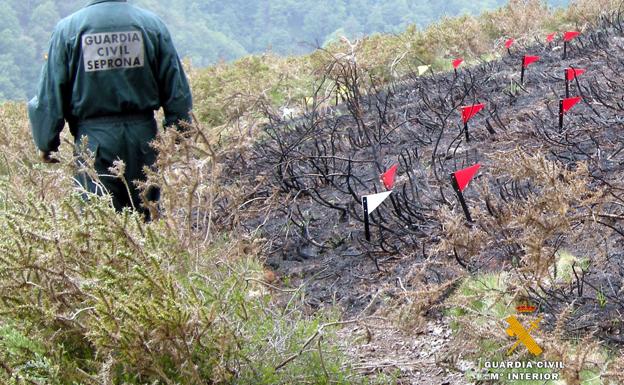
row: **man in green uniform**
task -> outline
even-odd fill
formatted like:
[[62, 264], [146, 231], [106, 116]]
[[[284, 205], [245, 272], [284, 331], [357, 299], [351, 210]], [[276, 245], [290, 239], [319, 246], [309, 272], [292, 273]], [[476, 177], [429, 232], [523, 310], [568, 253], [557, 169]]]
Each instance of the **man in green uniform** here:
[[[80, 184], [90, 192], [102, 193], [102, 186], [112, 195], [114, 208], [134, 207], [144, 212], [140, 204], [139, 194], [133, 181], [146, 179], [143, 167], [154, 165], [156, 154], [149, 144], [155, 137], [158, 129], [153, 113], [162, 106], [165, 116], [164, 126], [175, 126], [180, 129], [180, 122], [189, 120], [192, 100], [188, 82], [166, 26], [158, 17], [151, 13], [131, 5], [124, 0], [93, 0], [84, 8], [59, 22], [52, 35], [47, 61], [44, 66], [37, 96], [29, 102], [29, 115], [34, 139], [44, 162], [54, 162], [50, 154], [58, 150], [60, 143], [59, 137], [66, 120], [77, 145], [86, 136], [89, 150], [95, 155], [95, 168], [100, 177], [100, 182], [95, 181], [84, 172], [77, 176]], [[111, 175], [110, 168], [117, 159], [125, 163], [125, 181]], [[148, 200], [158, 200], [158, 190], [148, 193]]]

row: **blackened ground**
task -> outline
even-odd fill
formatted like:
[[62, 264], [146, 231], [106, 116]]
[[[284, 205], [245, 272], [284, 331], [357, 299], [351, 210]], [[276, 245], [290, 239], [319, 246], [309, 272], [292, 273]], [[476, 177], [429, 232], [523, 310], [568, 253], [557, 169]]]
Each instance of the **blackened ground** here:
[[[336, 305], [345, 311], [345, 318], [373, 315], [381, 308], [405, 303], [403, 293], [441, 287], [426, 303], [433, 308], [452, 292], [459, 277], [505, 266], [505, 256], [498, 254], [471, 259], [471, 266], [451, 255], [440, 255], [434, 252], [443, 234], [439, 214], [442, 207], [451, 207], [459, 215], [463, 215], [449, 182], [450, 173], [479, 162], [486, 171], [493, 155], [520, 148], [528, 152], [544, 152], [567, 166], [583, 160], [589, 163], [593, 187], [609, 188], [619, 198], [624, 186], [624, 41], [622, 25], [607, 20], [593, 31], [587, 31], [569, 45], [568, 58], [562, 61], [562, 44], [519, 47], [499, 60], [460, 70], [457, 77], [452, 73], [406, 79], [376, 93], [369, 90], [364, 97], [345, 74], [346, 101], [328, 114], [310, 113], [294, 121], [276, 122], [267, 128], [261, 140], [250, 150], [227, 159], [229, 182], [248, 189], [248, 202], [243, 207], [243, 229], [261, 234], [268, 240], [267, 265], [296, 285], [305, 284], [307, 304], [314, 308]], [[621, 250], [624, 239], [621, 208], [613, 207], [611, 221], [605, 225], [607, 256], [568, 287], [546, 290], [543, 305], [552, 326], [556, 314], [573, 301], [579, 306], [569, 331], [592, 329], [603, 339], [619, 345], [624, 326], [619, 320], [624, 309], [622, 297], [624, 266]], [[372, 242], [365, 241], [360, 196], [383, 191], [378, 175], [396, 162], [400, 167], [394, 194], [372, 217]], [[588, 71], [570, 84], [570, 93], [584, 99], [565, 116], [564, 130], [558, 130], [559, 100], [564, 97], [564, 70], [570, 66]], [[470, 142], [466, 141], [458, 107], [483, 102], [487, 107], [469, 123]], [[524, 54], [542, 57], [527, 69], [523, 86], [519, 84], [521, 60]], [[487, 171], [482, 173], [485, 182], [501, 190], [501, 201], [506, 187]], [[468, 189], [465, 196], [472, 206], [486, 206], [476, 191]], [[441, 313], [425, 308], [420, 312], [434, 323]]]

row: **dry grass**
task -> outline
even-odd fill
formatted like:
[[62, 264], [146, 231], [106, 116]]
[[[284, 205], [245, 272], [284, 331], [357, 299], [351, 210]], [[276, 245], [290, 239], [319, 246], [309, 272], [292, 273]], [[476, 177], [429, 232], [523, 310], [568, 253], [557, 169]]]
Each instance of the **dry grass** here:
[[[160, 152], [158, 160], [159, 172], [151, 172], [146, 185], [159, 184], [165, 196], [159, 207], [151, 207], [160, 219], [145, 224], [139, 215], [128, 211], [115, 213], [107, 197], [90, 196], [85, 200], [73, 181], [75, 170], [72, 145], [64, 143], [59, 155], [60, 165], [41, 165], [30, 136], [24, 105], [6, 104], [0, 108], [0, 228], [3, 234], [0, 243], [0, 380], [7, 384], [39, 383], [54, 384], [81, 383], [85, 384], [142, 383], [188, 384], [245, 383], [253, 384], [302, 383], [323, 379], [328, 383], [347, 383], [349, 369], [331, 343], [332, 323], [328, 315], [304, 315], [295, 295], [287, 309], [274, 304], [259, 256], [264, 244], [258, 239], [233, 233], [232, 219], [239, 199], [234, 191], [225, 191], [218, 185], [218, 158], [199, 124], [192, 128], [187, 139], [172, 131], [162, 134], [155, 143]], [[360, 381], [351, 377], [349, 383]]]

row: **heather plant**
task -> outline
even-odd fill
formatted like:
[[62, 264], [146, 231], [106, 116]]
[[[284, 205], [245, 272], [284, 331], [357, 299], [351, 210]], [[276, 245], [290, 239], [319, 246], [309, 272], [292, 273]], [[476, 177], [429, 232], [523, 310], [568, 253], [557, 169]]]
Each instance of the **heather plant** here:
[[553, 16], [548, 6], [543, 1], [537, 0], [510, 0], [506, 6], [494, 11], [485, 13], [482, 18], [487, 34], [492, 38], [499, 38], [507, 36], [516, 38], [521, 37], [532, 38], [536, 35], [544, 32], [544, 25], [551, 23]]
[[621, 0], [599, 0], [591, 1], [577, 0], [572, 2], [568, 8], [558, 13], [557, 16], [560, 17], [562, 22], [567, 25], [577, 27], [583, 27], [588, 25], [592, 25], [602, 16], [606, 13], [622, 10], [623, 4]]
[[[604, 188], [597, 187], [591, 182], [589, 166], [583, 162], [565, 166], [534, 149], [531, 155], [521, 149], [493, 154], [491, 160], [492, 174], [497, 176], [496, 183], [477, 183], [483, 206], [476, 209], [476, 223], [468, 227], [462, 217], [443, 210], [445, 237], [440, 250], [462, 259], [468, 269], [475, 272], [465, 279], [446, 304], [457, 334], [463, 342], [457, 349], [466, 354], [481, 357], [504, 359], [509, 344], [501, 328], [506, 317], [517, 313], [514, 307], [531, 297], [538, 307], [564, 308], [552, 316], [551, 324], [533, 333], [545, 350], [546, 359], [564, 362], [566, 368], [562, 373], [568, 383], [582, 384], [592, 378], [617, 381], [617, 374], [611, 369], [621, 364], [621, 358], [616, 351], [596, 343], [592, 333], [582, 334], [574, 340], [568, 331], [581, 322], [572, 317], [579, 306], [574, 299], [569, 305], [566, 293], [577, 292], [581, 297], [583, 279], [590, 268], [600, 268], [606, 259], [599, 250], [603, 249], [607, 233], [612, 226], [605, 222], [612, 198]], [[597, 308], [604, 310], [610, 300], [599, 287], [594, 294]], [[567, 250], [571, 247], [587, 256], [581, 257], [570, 254]], [[487, 346], [482, 344], [485, 335], [488, 342]], [[518, 353], [515, 357], [526, 358]]]
[[198, 118], [205, 124], [211, 127], [227, 125], [239, 130], [242, 135], [254, 131], [245, 124], [238, 124], [242, 122], [248, 123], [253, 126], [253, 122], [259, 118], [262, 105], [267, 103], [277, 109], [281, 107], [299, 107], [304, 103], [304, 98], [308, 96], [309, 86], [312, 82], [312, 71], [306, 57], [280, 58], [270, 54], [258, 56], [242, 58], [231, 64], [221, 63], [208, 68], [191, 70], [191, 77], [194, 96], [196, 101], [195, 112]]
[[[60, 384], [166, 383], [172, 384], [245, 383], [253, 384], [302, 383], [314, 379], [315, 383], [350, 383], [359, 380], [351, 378], [341, 354], [330, 344], [333, 318], [328, 315], [308, 316], [304, 314], [295, 289], [289, 307], [277, 306], [266, 282], [258, 254], [263, 242], [226, 231], [228, 221], [218, 222], [211, 230], [213, 211], [209, 203], [221, 198], [212, 179], [216, 173], [210, 154], [204, 154], [203, 160], [194, 152], [207, 147], [208, 139], [193, 146], [172, 131], [162, 134], [159, 161], [162, 173], [151, 173], [149, 183], [162, 182], [164, 198], [161, 206], [152, 208], [161, 218], [146, 224], [138, 214], [128, 211], [115, 214], [107, 197], [87, 196], [77, 188], [72, 176], [75, 171], [71, 145], [64, 142], [60, 155], [61, 165], [43, 165], [37, 162], [23, 106], [5, 103], [0, 110], [0, 146], [3, 154], [0, 165], [0, 228], [3, 235], [0, 241], [0, 378], [7, 384], [39, 383]], [[189, 149], [176, 155], [167, 152], [167, 144]], [[212, 213], [207, 216], [196, 210], [205, 206]]]
[[[550, 12], [538, 1], [513, 2], [530, 17], [519, 17], [514, 6], [479, 17], [451, 18], [423, 32], [413, 28], [398, 36], [377, 35], [357, 41], [341, 40], [305, 57], [283, 59], [267, 55], [191, 72], [198, 117], [183, 135], [172, 130], [162, 131], [153, 144], [160, 156], [141, 188], [160, 187], [163, 200], [148, 206], [154, 220], [148, 224], [131, 211], [115, 213], [107, 197], [86, 195], [76, 187], [74, 149], [66, 130], [57, 166], [40, 164], [32, 142], [23, 105], [5, 104], [0, 108], [0, 320], [0, 378], [4, 383], [95, 384], [194, 384], [361, 383], [333, 341], [332, 330], [342, 324], [333, 313], [308, 314], [303, 287], [291, 288], [275, 280], [262, 264], [268, 241], [261, 238], [260, 228], [239, 231], [252, 215], [266, 222], [281, 199], [276, 184], [261, 192], [264, 207], [259, 209], [252, 204], [265, 184], [262, 175], [251, 181], [229, 164], [249, 162], [249, 146], [260, 136], [257, 128], [268, 121], [274, 123], [305, 112], [310, 136], [319, 125], [319, 112], [348, 109], [348, 119], [372, 148], [374, 133], [361, 98], [368, 93], [380, 96], [384, 87], [413, 76], [414, 66], [433, 63], [433, 70], [448, 69], [450, 57], [465, 56], [468, 61], [497, 57], [500, 35], [585, 26], [583, 12], [614, 9], [615, 2], [580, 2], [569, 11]], [[458, 288], [448, 305], [462, 335], [492, 338], [491, 350], [502, 350], [504, 337], [493, 328], [519, 296], [570, 285], [572, 278], [600, 261], [592, 252], [604, 229], [600, 209], [611, 200], [604, 190], [592, 185], [587, 163], [562, 164], [543, 154], [514, 150], [489, 157], [489, 182], [474, 181], [481, 199], [472, 212], [477, 223], [470, 227], [447, 207], [425, 215], [439, 218], [445, 235], [437, 250], [427, 250], [428, 263], [413, 275], [399, 296], [407, 305], [395, 312], [405, 325], [423, 324], [423, 316]], [[431, 278], [431, 268], [449, 265], [437, 256], [450, 256], [460, 263], [446, 272], [486, 273], [461, 282], [462, 276]], [[560, 344], [562, 357], [577, 362], [567, 375], [573, 381], [580, 379], [588, 355], [572, 354], [574, 346]], [[614, 359], [600, 369], [616, 379], [622, 362]], [[616, 301], [611, 294], [599, 292], [594, 295], [604, 308]], [[463, 349], [479, 352], [478, 340], [466, 338]], [[583, 259], [565, 257], [564, 250], [572, 244]], [[509, 270], [508, 276], [487, 273], [501, 266]], [[389, 122], [380, 107], [380, 127]], [[117, 164], [111, 173], [121, 173], [124, 164]]]

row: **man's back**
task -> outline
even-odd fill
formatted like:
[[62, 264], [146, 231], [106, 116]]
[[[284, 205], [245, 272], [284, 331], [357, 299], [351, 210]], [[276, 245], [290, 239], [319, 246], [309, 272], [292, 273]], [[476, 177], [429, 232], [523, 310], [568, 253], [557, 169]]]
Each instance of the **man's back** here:
[[[148, 113], [163, 107], [168, 125], [187, 119], [192, 105], [188, 84], [168, 31], [160, 19], [152, 13], [133, 6], [123, 0], [93, 1], [86, 7], [59, 22], [53, 34], [46, 71], [48, 84], [43, 84], [37, 99], [31, 101], [31, 119], [36, 142], [42, 150], [56, 150], [54, 144], [48, 142], [54, 137], [55, 131], [62, 129], [60, 118], [66, 119], [72, 127], [80, 121], [98, 117]], [[47, 120], [51, 118], [55, 129], [49, 133]]]
[[[50, 152], [58, 150], [61, 132], [66, 120], [77, 143], [86, 137], [89, 149], [95, 157], [95, 169], [100, 176], [99, 181], [93, 180], [87, 172], [77, 176], [79, 183], [87, 190], [98, 193], [104, 188], [113, 195], [113, 205], [118, 209], [129, 206], [139, 208], [139, 193], [133, 182], [147, 179], [143, 168], [154, 165], [156, 154], [149, 144], [158, 133], [153, 111], [162, 107], [165, 114], [165, 125], [178, 125], [179, 121], [188, 121], [192, 103], [189, 86], [169, 33], [160, 19], [150, 12], [132, 6], [123, 0], [98, 0], [90, 2], [88, 6], [59, 22], [52, 36], [47, 62], [44, 67], [38, 93], [29, 103], [29, 114], [35, 143], [42, 152], [44, 161], [50, 161]], [[120, 160], [126, 164], [123, 183], [119, 178], [107, 176], [111, 167]], [[150, 201], [158, 200], [158, 192], [153, 189], [145, 195]]]

